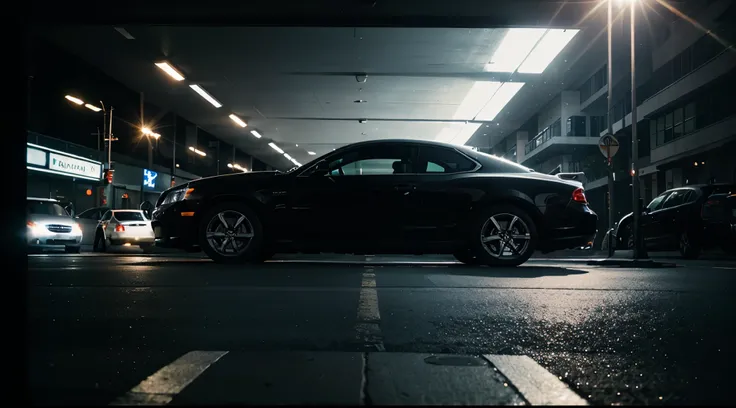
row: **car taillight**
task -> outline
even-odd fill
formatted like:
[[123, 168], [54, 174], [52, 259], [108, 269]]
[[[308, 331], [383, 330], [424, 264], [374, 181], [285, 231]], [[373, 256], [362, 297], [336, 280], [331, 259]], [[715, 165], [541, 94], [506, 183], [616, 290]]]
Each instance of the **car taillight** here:
[[122, 225], [117, 225], [115, 228], [115, 232], [124, 232], [125, 230], [124, 226]]
[[578, 188], [573, 191], [572, 196], [572, 200], [580, 203], [587, 204], [587, 200], [583, 188]]

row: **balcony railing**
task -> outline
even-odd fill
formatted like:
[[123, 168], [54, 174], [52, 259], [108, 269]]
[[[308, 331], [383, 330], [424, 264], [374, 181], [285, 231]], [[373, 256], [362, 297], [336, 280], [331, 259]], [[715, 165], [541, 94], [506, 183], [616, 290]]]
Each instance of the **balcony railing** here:
[[559, 118], [553, 124], [547, 127], [536, 135], [534, 138], [525, 145], [525, 155], [527, 155], [531, 152], [538, 148], [547, 141], [552, 139], [553, 137], [557, 137], [561, 136], [561, 122]]

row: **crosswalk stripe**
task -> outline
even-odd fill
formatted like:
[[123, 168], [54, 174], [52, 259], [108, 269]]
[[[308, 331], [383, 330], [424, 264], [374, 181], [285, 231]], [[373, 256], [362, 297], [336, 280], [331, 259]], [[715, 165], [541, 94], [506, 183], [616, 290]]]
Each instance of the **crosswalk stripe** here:
[[162, 368], [133, 388], [123, 396], [111, 403], [110, 405], [166, 405], [179, 393], [214, 363], [224, 356], [229, 351], [193, 351], [184, 355], [168, 365]]
[[531, 405], [588, 405], [588, 402], [575, 393], [564, 383], [529, 357], [524, 355], [484, 355], [516, 388]]

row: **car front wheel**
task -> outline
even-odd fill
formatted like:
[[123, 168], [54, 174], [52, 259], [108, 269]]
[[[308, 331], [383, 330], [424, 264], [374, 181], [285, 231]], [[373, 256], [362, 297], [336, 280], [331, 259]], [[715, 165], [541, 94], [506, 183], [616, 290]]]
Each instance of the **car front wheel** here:
[[256, 214], [247, 205], [237, 202], [226, 202], [217, 205], [206, 212], [201, 220], [198, 233], [201, 248], [210, 258], [219, 263], [232, 264], [261, 261], [261, 249], [263, 238], [262, 226]]
[[695, 259], [699, 256], [701, 251], [701, 247], [697, 241], [696, 237], [691, 233], [686, 231], [681, 233], [679, 243], [679, 249], [682, 256], [686, 259]]
[[522, 264], [530, 258], [536, 247], [538, 239], [537, 229], [532, 219], [526, 212], [515, 206], [503, 204], [494, 206], [484, 211], [477, 217], [471, 230], [471, 251], [478, 263], [493, 266], [517, 266]]

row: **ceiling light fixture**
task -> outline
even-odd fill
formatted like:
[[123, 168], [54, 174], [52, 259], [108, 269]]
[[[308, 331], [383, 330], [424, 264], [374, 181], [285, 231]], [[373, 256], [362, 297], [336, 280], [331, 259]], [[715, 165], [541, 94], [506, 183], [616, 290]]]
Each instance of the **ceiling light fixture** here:
[[182, 75], [174, 68], [168, 63], [166, 62], [160, 62], [154, 64], [172, 78], [177, 81], [182, 81], [186, 78]]
[[251, 130], [250, 133], [257, 138], [261, 138], [263, 136], [256, 130]]
[[242, 127], [246, 127], [247, 125], [246, 123], [237, 116], [233, 114], [230, 114], [229, 117], [232, 120], [237, 124]]
[[482, 121], [493, 121], [494, 119], [524, 85], [524, 83], [514, 82], [505, 82], [498, 90], [478, 114], [475, 119]]
[[453, 119], [460, 120], [473, 120], [476, 116], [493, 96], [496, 91], [501, 87], [502, 83], [494, 81], [476, 81], [474, 83], [454, 114]]
[[206, 100], [211, 103], [211, 104], [217, 108], [219, 108], [223, 105], [208, 93], [201, 87], [199, 85], [193, 84], [189, 87], [191, 88]]
[[279, 153], [282, 154], [284, 154], [284, 151], [275, 144], [276, 143], [270, 142], [268, 145]]
[[484, 67], [484, 71], [489, 72], [514, 72], [522, 63], [545, 33], [548, 30], [544, 28], [510, 28], [507, 32], [497, 49], [495, 51], [489, 63]]
[[197, 154], [203, 157], [207, 156], [206, 155], [206, 153], [191, 146], [190, 145], [189, 150], [192, 151]]
[[316, 153], [312, 151], [311, 151], [306, 152], [310, 155], [316, 155]]
[[83, 105], [84, 103], [81, 99], [74, 97], [70, 95], [66, 95], [65, 98], [66, 99], [78, 105]]
[[89, 109], [95, 112], [98, 112], [102, 110], [102, 109], [93, 105], [89, 104], [85, 104], [84, 106]]
[[574, 37], [580, 30], [576, 29], [549, 29], [518, 69], [519, 73], [539, 74], [543, 73], [548, 66]]
[[291, 161], [292, 160], [294, 159], [287, 153], [284, 153], [285, 158], [286, 158]]
[[135, 38], [125, 29], [121, 27], [114, 27], [114, 29], [118, 32], [124, 37], [129, 40], [134, 40]]
[[302, 165], [301, 163], [294, 159], [291, 159], [292, 163], [296, 165], [297, 166], [301, 167]]

